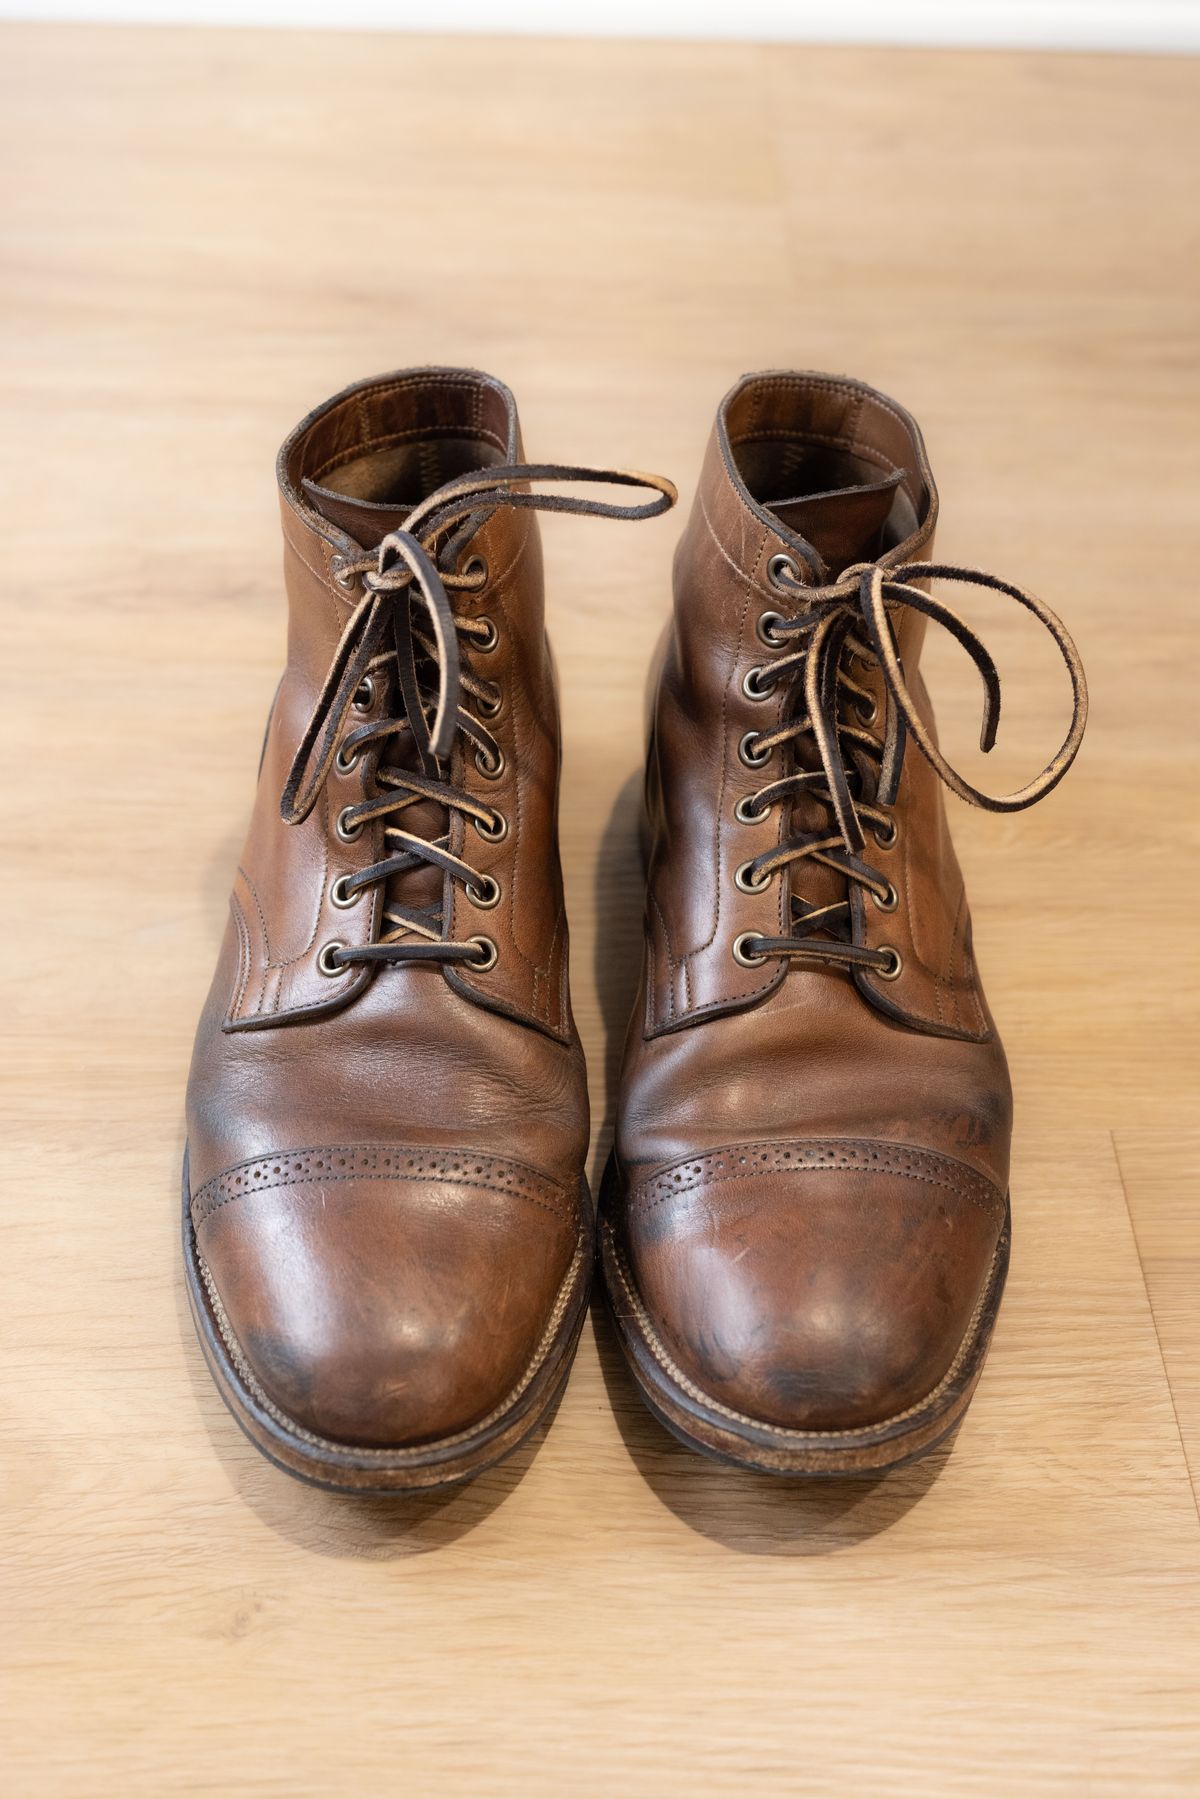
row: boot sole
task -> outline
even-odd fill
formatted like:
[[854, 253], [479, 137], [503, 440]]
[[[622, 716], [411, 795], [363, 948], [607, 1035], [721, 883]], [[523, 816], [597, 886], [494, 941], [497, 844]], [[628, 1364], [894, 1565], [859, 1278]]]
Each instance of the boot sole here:
[[[408, 1447], [376, 1448], [345, 1444], [315, 1435], [277, 1407], [257, 1382], [223, 1316], [220, 1301], [206, 1273], [192, 1224], [188, 1156], [185, 1148], [182, 1177], [184, 1266], [189, 1303], [201, 1347], [220, 1396], [244, 1434], [271, 1463], [306, 1483], [332, 1491], [370, 1496], [432, 1489], [471, 1479], [515, 1451], [553, 1410], [565, 1386], [587, 1308], [593, 1258], [590, 1240], [581, 1242], [561, 1287], [539, 1350], [509, 1397], [479, 1424], [448, 1437]], [[583, 1217], [591, 1217], [590, 1196], [584, 1179], [579, 1193]]]
[[858, 1429], [801, 1431], [772, 1425], [734, 1411], [702, 1393], [677, 1366], [652, 1326], [612, 1226], [617, 1177], [611, 1156], [602, 1182], [599, 1242], [604, 1281], [622, 1350], [649, 1411], [685, 1446], [725, 1464], [786, 1477], [837, 1477], [884, 1474], [928, 1454], [953, 1432], [966, 1410], [982, 1372], [1007, 1275], [1011, 1236], [1011, 1216], [1007, 1197], [1004, 1222], [984, 1290], [948, 1373], [928, 1397], [893, 1417]]

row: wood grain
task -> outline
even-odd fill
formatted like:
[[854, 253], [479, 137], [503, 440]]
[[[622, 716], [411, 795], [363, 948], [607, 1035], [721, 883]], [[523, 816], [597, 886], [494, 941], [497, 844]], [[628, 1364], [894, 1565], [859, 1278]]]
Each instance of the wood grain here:
[[[1200, 65], [1178, 60], [7, 27], [0, 59], [3, 581], [5, 1137], [3, 1762], [6, 1791], [23, 1794], [402, 1792], [411, 1795], [1188, 1794], [1200, 1787], [1200, 1537], [1180, 1426], [1197, 1465], [1194, 1185], [1175, 1135], [1196, 1117], [1195, 496], [1200, 484], [1195, 167], [1200, 129]], [[532, 454], [662, 468], [689, 494], [717, 398], [742, 369], [785, 364], [854, 371], [896, 393], [924, 422], [943, 496], [942, 550], [1040, 590], [1076, 630], [1093, 684], [1092, 729], [1073, 778], [1036, 812], [1001, 820], [955, 811], [981, 957], [1018, 1086], [1014, 1268], [988, 1371], [954, 1450], [890, 1480], [807, 1489], [724, 1472], [678, 1450], [640, 1409], [600, 1316], [544, 1440], [470, 1489], [409, 1504], [351, 1504], [289, 1483], [242, 1441], [208, 1381], [185, 1313], [176, 1243], [182, 1093], [194, 1020], [208, 981], [284, 636], [271, 466], [278, 441], [307, 407], [355, 376], [418, 361], [477, 363], [513, 383]], [[640, 930], [634, 831], [644, 669], [664, 615], [676, 520], [636, 528], [549, 521], [550, 614], [568, 721], [563, 816], [577, 1008], [589, 1047], [600, 1155]], [[1027, 777], [1057, 740], [1066, 700], [1052, 654], [999, 606], [977, 615], [1007, 677], [996, 782]], [[943, 733], [969, 766], [979, 693], [952, 650], [930, 646]]]

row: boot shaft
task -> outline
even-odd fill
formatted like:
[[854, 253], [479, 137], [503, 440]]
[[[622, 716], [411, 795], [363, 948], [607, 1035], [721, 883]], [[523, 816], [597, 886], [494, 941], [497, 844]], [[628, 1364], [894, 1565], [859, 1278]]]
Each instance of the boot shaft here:
[[[566, 936], [555, 822], [560, 745], [556, 686], [545, 637], [540, 536], [535, 513], [501, 506], [464, 521], [437, 550], [438, 569], [451, 576], [469, 569], [479, 584], [453, 592], [454, 607], [477, 631], [463, 639], [462, 668], [480, 689], [465, 696], [465, 708], [491, 741], [485, 753], [468, 734], [458, 735], [449, 758], [450, 779], [479, 804], [473, 820], [415, 797], [402, 822], [418, 838], [445, 838], [447, 854], [470, 863], [485, 879], [476, 890], [492, 902], [482, 915], [462, 886], [437, 866], [416, 866], [342, 904], [355, 879], [389, 853], [384, 822], [346, 823], [347, 809], [366, 803], [385, 754], [413, 755], [401, 745], [334, 757], [317, 802], [304, 818], [285, 824], [279, 806], [293, 758], [345, 631], [364, 597], [360, 580], [346, 571], [397, 529], [430, 494], [468, 474], [521, 461], [521, 441], [515, 401], [503, 384], [474, 371], [429, 369], [381, 377], [346, 390], [311, 413], [287, 439], [277, 460], [288, 609], [288, 657], [269, 725], [255, 809], [234, 893], [243, 961], [226, 1021], [229, 1029], [254, 1029], [326, 1014], [352, 1001], [379, 973], [371, 963], [335, 965], [335, 955], [376, 943], [392, 906], [445, 908], [444, 935], [485, 939], [495, 952], [490, 966], [446, 965], [443, 978], [471, 1002], [521, 1018], [563, 1040], [572, 1032], [566, 988]], [[346, 722], [349, 731], [403, 712], [396, 659], [381, 655], [364, 678]]]
[[[789, 935], [794, 907], [849, 910], [854, 931], [865, 946], [895, 951], [900, 972], [886, 981], [868, 967], [852, 971], [860, 996], [885, 1014], [942, 1034], [983, 1037], [990, 1028], [973, 964], [962, 883], [935, 774], [919, 755], [908, 756], [889, 828], [867, 842], [887, 910], [866, 902], [837, 866], [838, 846], [753, 888], [747, 867], [798, 830], [837, 833], [826, 804], [798, 789], [770, 811], [754, 810], [755, 795], [814, 759], [800, 740], [770, 741], [804, 714], [803, 667], [776, 681], [774, 669], [797, 646], [775, 635], [781, 621], [805, 612], [807, 590], [820, 590], [857, 563], [892, 567], [931, 555], [939, 501], [920, 430], [905, 409], [861, 383], [814, 374], [768, 373], [744, 378], [721, 403], [675, 566], [673, 619], [657, 693], [649, 791], [654, 843], [647, 1023], [653, 1034], [759, 1004], [789, 978], [786, 962], [750, 959], [745, 942]], [[932, 713], [917, 674], [925, 617], [910, 606], [889, 609], [899, 655], [931, 729]], [[878, 671], [843, 654], [840, 673], [867, 731], [883, 717], [885, 696]], [[916, 954], [914, 913], [920, 917], [921, 953]]]

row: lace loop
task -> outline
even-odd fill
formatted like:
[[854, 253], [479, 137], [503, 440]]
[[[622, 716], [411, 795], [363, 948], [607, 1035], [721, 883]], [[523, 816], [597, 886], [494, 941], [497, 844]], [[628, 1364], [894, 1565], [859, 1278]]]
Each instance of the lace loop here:
[[[759, 811], [810, 792], [829, 805], [838, 835], [797, 834], [742, 866], [747, 881], [771, 874], [806, 859], [823, 862], [878, 898], [895, 890], [863, 857], [866, 822], [883, 848], [879, 827], [896, 801], [907, 742], [910, 736], [943, 783], [964, 801], [994, 812], [1015, 812], [1036, 803], [1059, 783], [1076, 757], [1086, 726], [1088, 703], [1085, 673], [1074, 642], [1055, 613], [1029, 592], [982, 571], [920, 560], [891, 567], [878, 563], [852, 564], [833, 582], [807, 587], [776, 557], [771, 578], [776, 589], [802, 602], [803, 609], [791, 618], [772, 617], [772, 633], [786, 651], [762, 672], [764, 686], [801, 676], [805, 716], [758, 735], [758, 744], [773, 748], [810, 735], [816, 750], [817, 766], [797, 769], [749, 797]], [[933, 579], [948, 580], [1001, 592], [1031, 612], [1049, 632], [1067, 668], [1072, 688], [1072, 718], [1064, 740], [1040, 774], [1010, 795], [993, 795], [972, 785], [941, 753], [922, 719], [906, 683], [888, 606], [906, 605], [947, 629], [969, 656], [981, 678], [984, 696], [980, 746], [986, 754], [995, 746], [1001, 711], [1000, 679], [993, 659], [975, 632], [949, 605], [914, 584]], [[890, 978], [892, 951], [870, 949], [843, 939], [813, 938], [812, 929], [829, 930], [832, 916], [849, 912], [848, 900], [814, 909], [798, 896], [793, 898], [794, 937], [753, 938], [754, 955], [804, 956], [848, 966], [867, 965]], [[841, 718], [841, 695], [864, 693], [842, 665], [853, 654], [875, 661], [883, 681], [885, 717], [882, 738]]]
[[[499, 688], [464, 669], [459, 638], [483, 653], [495, 646], [495, 626], [454, 613], [450, 591], [478, 592], [489, 578], [481, 559], [474, 556], [458, 574], [437, 564], [457, 552], [490, 513], [501, 507], [632, 520], [655, 517], [674, 505], [677, 490], [665, 478], [633, 471], [546, 464], [513, 464], [490, 468], [445, 483], [410, 512], [401, 529], [389, 533], [375, 551], [355, 559], [339, 558], [335, 579], [344, 587], [361, 577], [364, 593], [345, 626], [286, 778], [280, 808], [284, 823], [296, 826], [309, 816], [339, 755], [346, 773], [360, 754], [410, 733], [414, 768], [390, 763], [375, 770], [375, 792], [342, 813], [355, 837], [366, 823], [382, 822], [389, 854], [352, 877], [354, 894], [425, 865], [478, 895], [490, 891], [487, 877], [450, 851], [448, 835], [430, 838], [391, 822], [393, 816], [424, 800], [488, 827], [498, 814], [449, 781], [443, 768], [459, 735], [473, 745], [477, 761], [497, 778], [504, 768], [503, 751], [482, 719], [500, 712]], [[387, 933], [378, 943], [356, 947], [337, 946], [330, 960], [333, 973], [356, 961], [449, 960], [481, 964], [475, 943], [453, 944], [444, 938], [440, 907], [389, 904], [383, 913]], [[362, 684], [394, 663], [400, 715], [345, 729]], [[531, 482], [590, 483], [650, 489], [653, 498], [629, 505], [578, 496], [533, 492]], [[475, 701], [480, 717], [467, 710], [465, 700]], [[418, 606], [424, 615], [420, 629], [413, 620]]]

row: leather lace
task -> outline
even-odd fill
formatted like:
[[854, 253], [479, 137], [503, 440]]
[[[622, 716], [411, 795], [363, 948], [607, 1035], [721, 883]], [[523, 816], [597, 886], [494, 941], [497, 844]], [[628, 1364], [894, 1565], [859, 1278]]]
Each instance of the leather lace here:
[[[450, 594], [479, 592], [489, 577], [480, 556], [463, 555], [483, 518], [500, 507], [633, 520], [655, 517], [673, 506], [677, 492], [667, 479], [639, 472], [554, 465], [502, 465], [449, 481], [420, 503], [375, 551], [334, 564], [341, 585], [361, 584], [364, 591], [346, 625], [292, 763], [280, 802], [283, 821], [294, 826], [309, 816], [335, 763], [347, 773], [362, 756], [405, 742], [412, 767], [390, 760], [375, 766], [371, 793], [339, 814], [338, 833], [349, 842], [376, 821], [383, 824], [385, 856], [336, 883], [340, 903], [350, 905], [359, 894], [423, 865], [439, 868], [481, 904], [493, 905], [500, 894], [495, 884], [449, 848], [449, 831], [433, 839], [404, 828], [403, 814], [425, 800], [473, 822], [482, 836], [499, 839], [507, 828], [502, 816], [450, 779], [447, 764], [459, 738], [473, 746], [480, 771], [494, 779], [503, 769], [503, 754], [486, 721], [500, 709], [499, 688], [473, 671], [463, 652], [491, 650], [498, 639], [493, 622], [455, 612]], [[330, 946], [328, 972], [364, 962], [459, 961], [488, 967], [494, 952], [486, 939], [447, 940], [441, 902], [431, 906], [385, 905], [378, 941], [356, 947]], [[651, 489], [655, 498], [632, 505], [529, 490], [530, 482], [590, 483]], [[346, 729], [353, 708], [365, 710], [376, 683], [394, 671], [400, 706], [394, 715]]]
[[[921, 560], [888, 567], [875, 563], [856, 563], [826, 585], [804, 586], [790, 558], [780, 557], [772, 577], [777, 589], [804, 604], [794, 618], [767, 615], [768, 641], [786, 651], [772, 663], [750, 672], [748, 692], [763, 698], [784, 682], [796, 682], [804, 713], [746, 741], [752, 766], [783, 745], [804, 740], [815, 747], [815, 766], [798, 767], [745, 800], [749, 816], [761, 818], [772, 807], [806, 794], [820, 800], [829, 816], [829, 829], [796, 833], [741, 866], [738, 879], [753, 892], [778, 872], [810, 860], [827, 864], [891, 911], [897, 902], [891, 883], [867, 858], [867, 828], [883, 848], [895, 841], [894, 807], [908, 739], [912, 739], [945, 785], [965, 801], [993, 812], [1015, 812], [1036, 803], [1056, 786], [1073, 762], [1084, 734], [1088, 702], [1083, 668], [1074, 642], [1054, 612], [1033, 595], [986, 572]], [[1073, 703], [1071, 725], [1060, 747], [1039, 775], [1011, 795], [993, 795], [974, 787], [947, 761], [933, 740], [906, 685], [888, 605], [907, 605], [946, 628], [974, 662], [984, 687], [980, 748], [987, 753], [995, 744], [1000, 714], [1000, 681], [994, 661], [978, 637], [950, 606], [912, 584], [920, 578], [954, 581], [1001, 592], [1031, 612], [1052, 636], [1070, 675]], [[898, 952], [853, 942], [850, 897], [817, 907], [794, 894], [791, 936], [746, 935], [739, 940], [740, 958], [754, 966], [773, 955], [870, 969], [890, 979], [900, 971]], [[884, 691], [883, 734], [872, 732], [874, 696], [852, 678], [847, 666], [856, 657], [880, 669]], [[848, 717], [848, 700], [858, 716]]]

